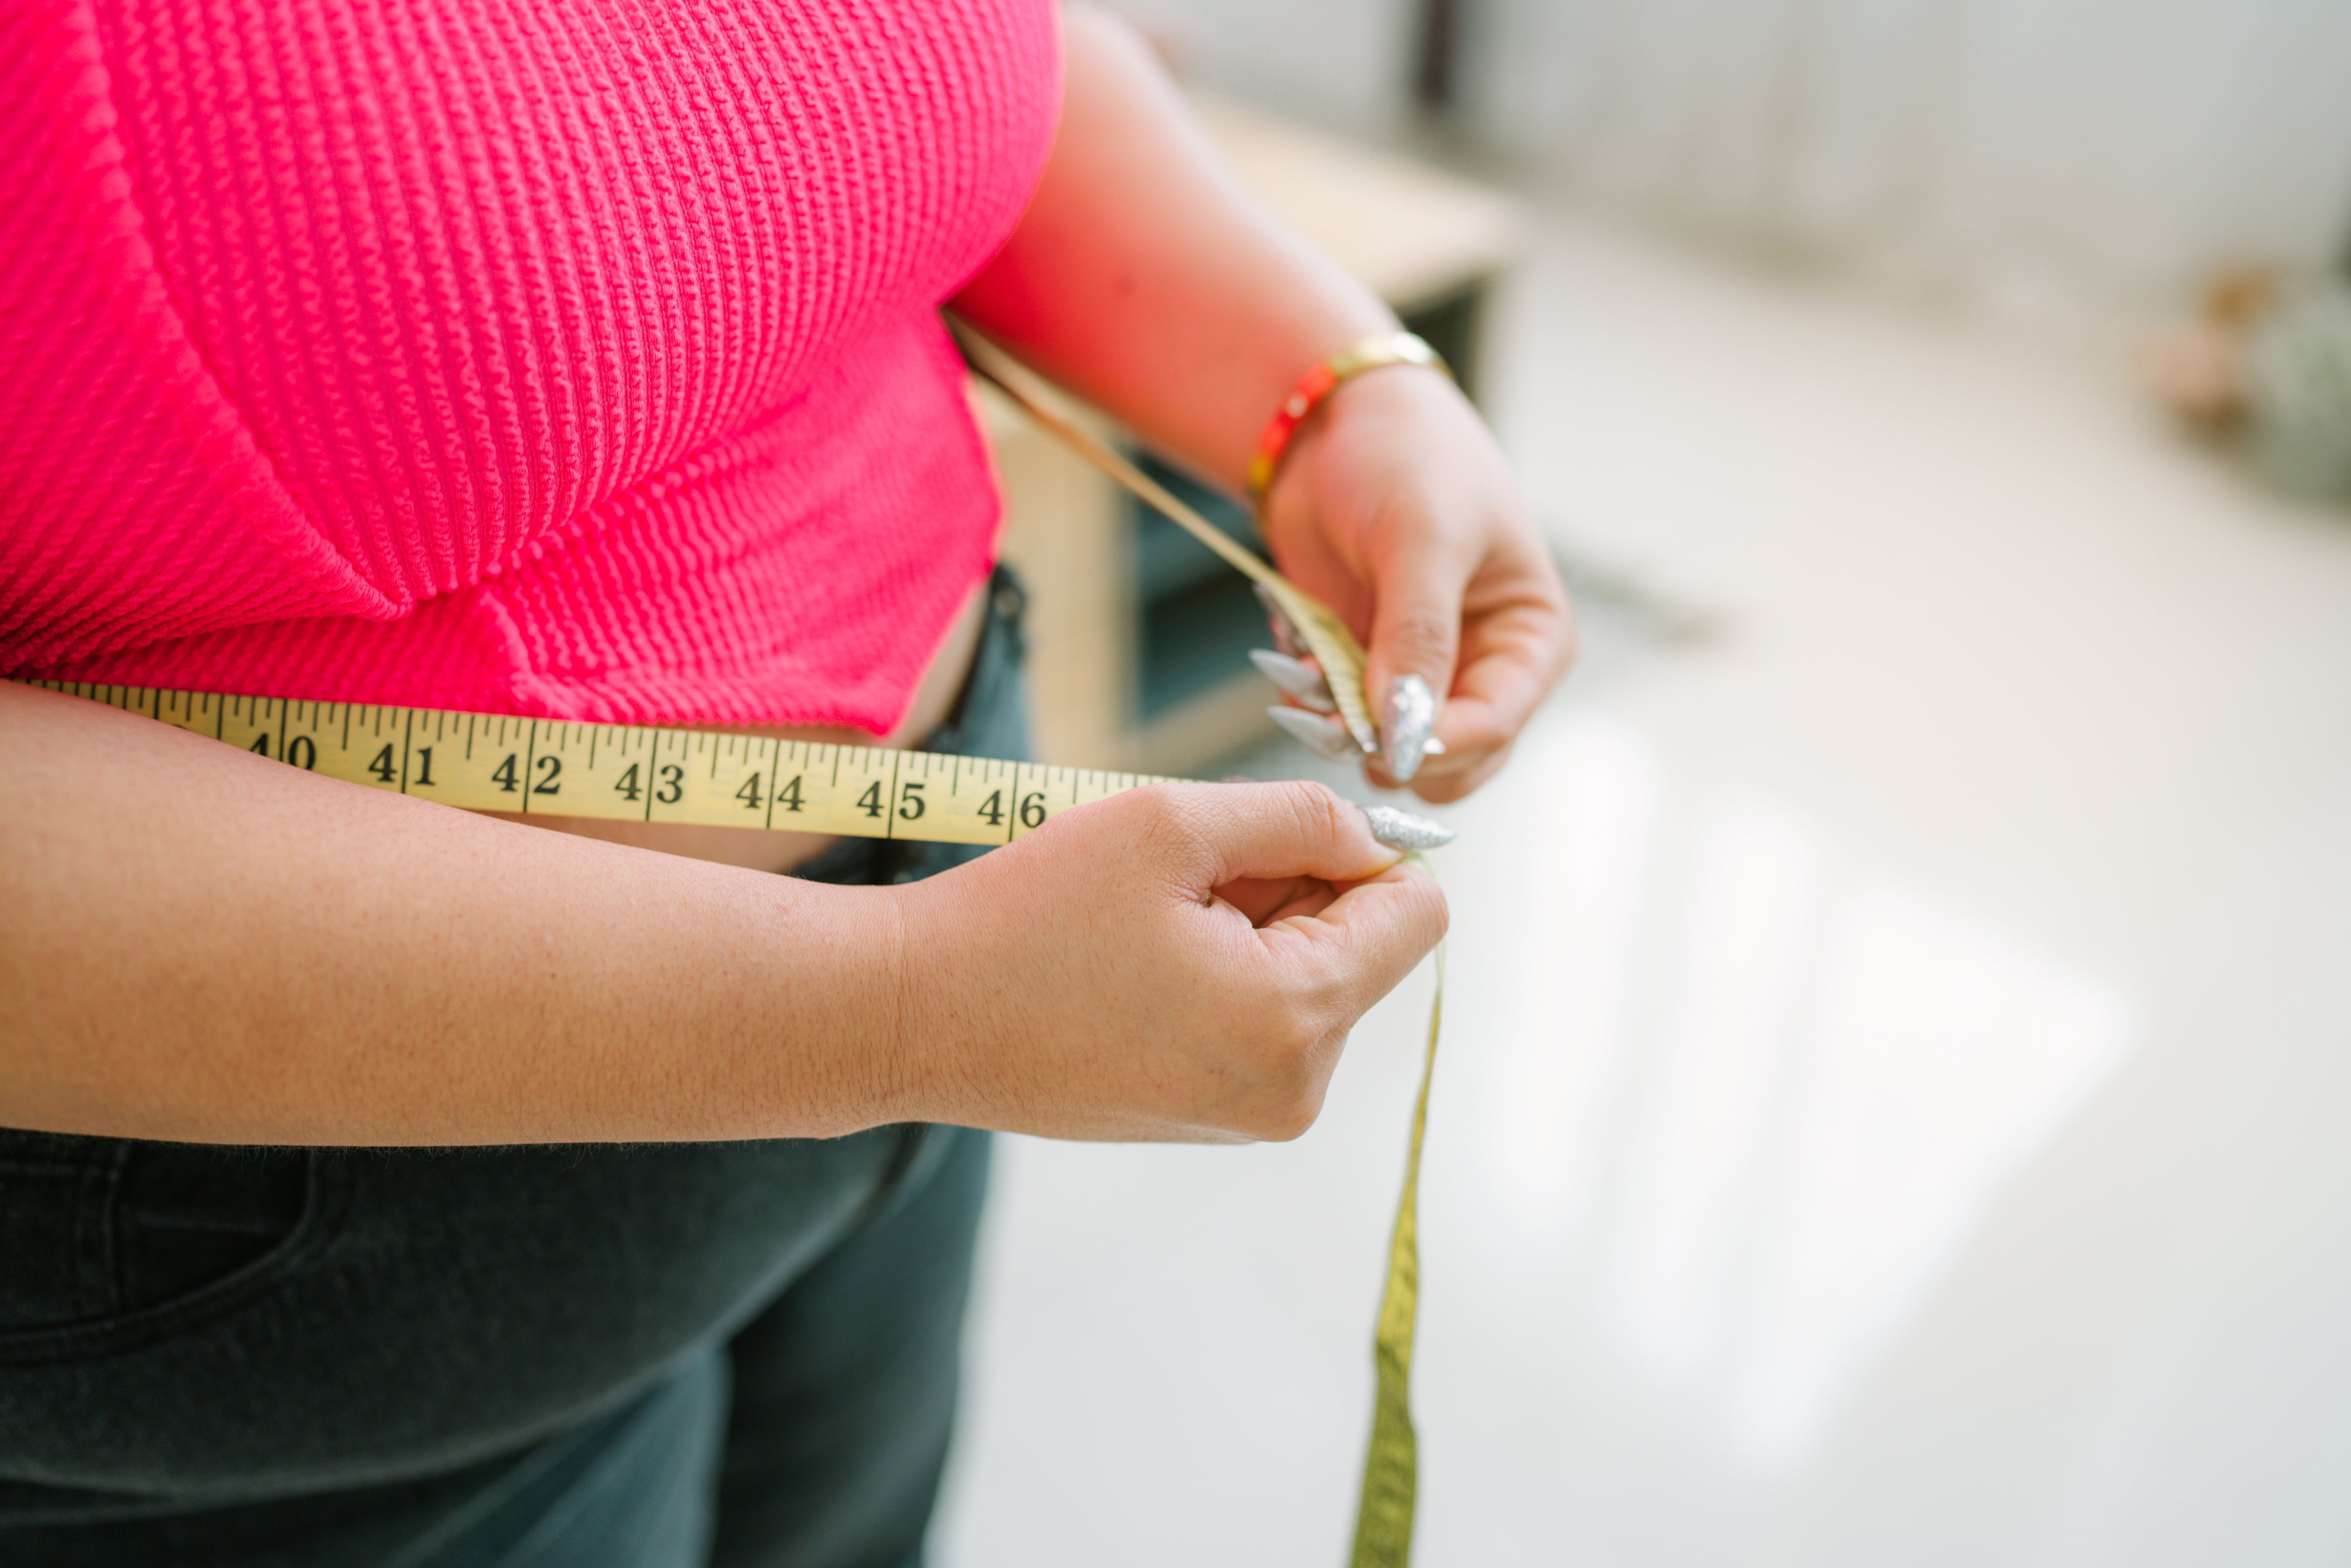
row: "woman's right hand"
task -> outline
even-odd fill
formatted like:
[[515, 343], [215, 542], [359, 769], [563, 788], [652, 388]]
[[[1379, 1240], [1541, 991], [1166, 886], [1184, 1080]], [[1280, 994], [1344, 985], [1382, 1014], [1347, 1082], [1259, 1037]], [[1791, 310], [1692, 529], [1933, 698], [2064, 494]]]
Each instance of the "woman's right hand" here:
[[909, 1116], [1065, 1138], [1231, 1142], [1296, 1137], [1312, 1124], [1351, 1027], [1435, 946], [1447, 926], [1445, 900], [1433, 878], [1374, 840], [1361, 811], [1319, 784], [1154, 785], [1072, 810], [1016, 843], [951, 873], [896, 890], [904, 946], [893, 1098]]

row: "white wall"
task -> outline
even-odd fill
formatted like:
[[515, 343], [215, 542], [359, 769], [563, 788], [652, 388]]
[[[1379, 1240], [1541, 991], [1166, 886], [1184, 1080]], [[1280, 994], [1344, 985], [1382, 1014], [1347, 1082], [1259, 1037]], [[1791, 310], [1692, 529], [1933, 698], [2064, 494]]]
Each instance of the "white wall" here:
[[1412, 0], [1115, 0], [1116, 8], [1176, 41], [1191, 74], [1223, 89], [1328, 124], [1376, 133], [1395, 126], [1407, 103], [1416, 6]]
[[[2340, 255], [2351, 232], [2351, 5], [2339, 0], [1470, 0], [1462, 115], [1472, 135], [1523, 162], [1531, 175], [1741, 246], [1857, 267], [1916, 286], [2020, 309], [2169, 307], [2214, 265], [2250, 258], [2314, 267]], [[1414, 0], [1128, 0], [1181, 38], [1199, 78], [1311, 119], [1379, 133], [1408, 120]]]
[[2327, 0], [1485, 0], [1471, 112], [1480, 132], [1573, 183], [1717, 234], [1799, 254], [1860, 261], [1903, 277], [1987, 294], [2078, 291], [2146, 300], [2171, 298], [2215, 264], [2250, 258], [2317, 267], [2339, 255], [2351, 220], [2351, 6]]

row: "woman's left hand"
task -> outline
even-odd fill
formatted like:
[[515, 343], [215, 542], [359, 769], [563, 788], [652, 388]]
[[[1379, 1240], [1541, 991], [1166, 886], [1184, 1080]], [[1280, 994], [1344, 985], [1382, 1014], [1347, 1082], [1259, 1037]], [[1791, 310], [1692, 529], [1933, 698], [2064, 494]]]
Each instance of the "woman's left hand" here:
[[[1044, 374], [1097, 404], [1205, 478], [1237, 486], [1268, 417], [1308, 366], [1356, 339], [1395, 332], [1397, 319], [1376, 296], [1249, 201], [1138, 35], [1102, 9], [1072, 4], [1064, 13], [1065, 75], [1061, 125], [1040, 183], [1012, 235], [953, 300], [956, 310]], [[1367, 769], [1375, 785], [1405, 783], [1431, 802], [1458, 800], [1491, 775], [1573, 653], [1565, 591], [1499, 451], [1471, 406], [1447, 379], [1424, 367], [1395, 365], [1365, 371], [1339, 385], [1301, 425], [1275, 477], [1263, 516], [1267, 540], [1285, 572], [1348, 621], [1369, 648], [1367, 697], [1385, 737], [1414, 740], [1387, 713], [1399, 677], [1426, 682], [1442, 752], [1420, 760], [1416, 743]]]
[[[1501, 767], [1518, 734], [1572, 660], [1576, 643], [1568, 600], [1548, 549], [1495, 442], [1469, 403], [1447, 378], [1425, 369], [1397, 366], [1364, 372], [1338, 387], [1299, 431], [1266, 498], [1261, 525], [1283, 572], [1344, 618], [1368, 646], [1366, 695], [1389, 754], [1365, 764], [1371, 781], [1386, 788], [1404, 783], [1423, 799], [1439, 803], [1465, 797]], [[1417, 676], [1437, 698], [1434, 734], [1444, 748], [1414, 766], [1409, 679]]]

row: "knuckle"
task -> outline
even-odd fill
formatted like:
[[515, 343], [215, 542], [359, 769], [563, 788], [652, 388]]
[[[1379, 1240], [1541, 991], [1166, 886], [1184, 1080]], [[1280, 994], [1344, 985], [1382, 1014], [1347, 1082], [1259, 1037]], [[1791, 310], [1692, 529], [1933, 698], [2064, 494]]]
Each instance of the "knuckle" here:
[[1249, 1134], [1269, 1141], [1289, 1141], [1301, 1135], [1314, 1124], [1323, 1103], [1328, 1079], [1321, 1065], [1330, 1059], [1326, 1046], [1334, 1030], [1308, 1006], [1283, 1009], [1281, 1026], [1270, 1031], [1255, 1074], [1257, 1088], [1248, 1115]]
[[1287, 802], [1301, 831], [1319, 842], [1335, 842], [1344, 829], [1345, 802], [1329, 787], [1317, 781], [1294, 781], [1284, 786]]
[[1321, 997], [1306, 990], [1283, 995], [1265, 1007], [1259, 1043], [1261, 1068], [1269, 1081], [1278, 1081], [1303, 1062], [1326, 1029], [1325, 1004]]
[[1452, 761], [1457, 745], [1460, 756], [1479, 758], [1499, 751], [1514, 744], [1515, 733], [1510, 716], [1491, 703], [1468, 703], [1460, 706], [1447, 737], [1448, 756], [1438, 760]]
[[1423, 915], [1438, 938], [1442, 938], [1449, 930], [1449, 902], [1444, 889], [1433, 877], [1419, 878], [1419, 895]]
[[1380, 638], [1393, 659], [1401, 653], [1408, 664], [1417, 658], [1435, 659], [1448, 653], [1453, 646], [1458, 623], [1454, 615], [1442, 606], [1418, 603], [1396, 607], [1380, 627]]
[[1424, 780], [1416, 779], [1413, 782], [1414, 792], [1425, 801], [1439, 805], [1455, 803], [1467, 797], [1476, 787], [1476, 779], [1466, 775]]
[[1130, 791], [1125, 798], [1133, 802], [1132, 809], [1139, 814], [1146, 826], [1175, 826], [1186, 821], [1196, 810], [1181, 785], [1169, 782], [1155, 782]]
[[1130, 791], [1121, 799], [1129, 802], [1125, 809], [1134, 815], [1133, 832], [1161, 859], [1197, 844], [1204, 836], [1203, 811], [1192, 790], [1177, 783], [1154, 783]]
[[1469, 759], [1469, 765], [1458, 769], [1437, 773], [1426, 773], [1414, 780], [1413, 789], [1424, 800], [1435, 804], [1451, 803], [1466, 798], [1495, 775], [1503, 766], [1511, 750], [1508, 744]]
[[1311, 1129], [1319, 1117], [1323, 1097], [1319, 1092], [1290, 1097], [1259, 1112], [1251, 1131], [1256, 1137], [1265, 1142], [1292, 1142]]

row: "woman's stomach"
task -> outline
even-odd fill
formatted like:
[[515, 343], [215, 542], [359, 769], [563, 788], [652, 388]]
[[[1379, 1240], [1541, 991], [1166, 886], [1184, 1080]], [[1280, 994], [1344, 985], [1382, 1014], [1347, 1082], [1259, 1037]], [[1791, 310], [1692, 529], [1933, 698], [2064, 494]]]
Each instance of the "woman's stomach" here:
[[[791, 871], [838, 841], [834, 835], [674, 823], [635, 822], [486, 810], [481, 813], [536, 827], [708, 862], [778, 873]], [[967, 681], [986, 619], [987, 582], [984, 578], [970, 589], [925, 670], [904, 715], [888, 734], [879, 737], [846, 727], [744, 727], [739, 732], [759, 737], [839, 744], [898, 747], [914, 747], [949, 719]]]

